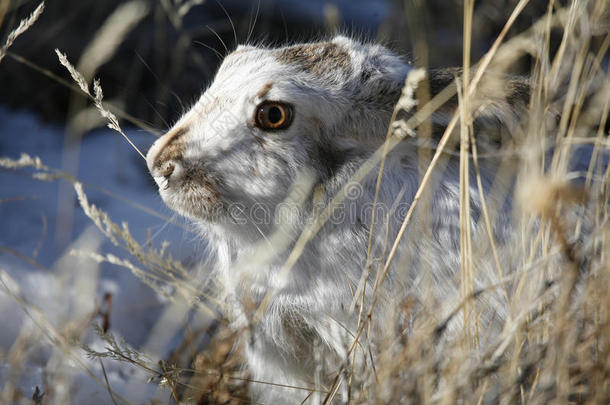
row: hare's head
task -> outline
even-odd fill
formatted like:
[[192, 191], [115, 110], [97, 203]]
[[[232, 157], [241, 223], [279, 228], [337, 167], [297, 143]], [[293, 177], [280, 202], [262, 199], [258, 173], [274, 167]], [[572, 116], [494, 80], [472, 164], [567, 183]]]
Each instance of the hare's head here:
[[409, 67], [403, 60], [382, 46], [362, 43], [343, 37], [337, 37], [329, 42], [310, 43], [271, 49], [242, 45], [225, 58], [212, 84], [190, 111], [185, 114], [168, 133], [156, 141], [148, 153], [147, 160], [149, 169], [158, 184], [162, 198], [172, 209], [196, 221], [217, 222], [227, 217], [230, 206], [246, 211], [258, 204], [271, 209], [285, 199], [291, 186], [301, 171], [309, 171], [321, 182], [327, 180], [359, 151], [369, 151], [383, 139]]

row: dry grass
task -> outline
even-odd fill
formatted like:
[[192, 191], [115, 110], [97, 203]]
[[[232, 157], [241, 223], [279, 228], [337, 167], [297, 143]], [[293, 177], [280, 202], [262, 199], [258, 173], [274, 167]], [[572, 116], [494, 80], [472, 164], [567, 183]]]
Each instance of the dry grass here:
[[30, 28], [38, 19], [44, 10], [44, 2], [41, 2], [40, 4], [32, 13], [28, 18], [21, 20], [20, 24], [13, 30], [9, 34], [4, 44], [0, 49], [0, 63], [6, 55], [7, 50], [10, 48], [17, 38]]
[[[371, 271], [371, 261], [383, 263], [376, 271], [376, 286], [382, 284], [411, 220], [426, 213], [426, 192], [433, 186], [432, 175], [448, 159], [451, 143], [459, 142], [460, 178], [461, 302], [445, 320], [416, 319], [410, 333], [397, 333], [373, 346], [367, 344], [375, 365], [361, 371], [350, 362], [363, 344], [370, 317], [375, 315], [376, 289], [369, 307], [360, 306], [360, 321], [353, 343], [331, 386], [299, 387], [304, 399], [355, 404], [387, 403], [610, 404], [610, 258], [610, 167], [602, 163], [610, 154], [607, 114], [610, 107], [610, 80], [607, 67], [610, 42], [610, 7], [605, 0], [576, 1], [566, 5], [550, 0], [547, 13], [523, 32], [506, 39], [510, 29], [529, 1], [518, 1], [493, 45], [477, 63], [471, 63], [474, 1], [463, 3], [463, 74], [453, 86], [419, 107], [408, 121], [397, 120], [389, 127], [387, 140], [355, 176], [356, 181], [378, 167], [381, 180], [385, 155], [408, 135], [425, 126], [428, 118], [441, 103], [456, 92], [460, 103], [433, 154], [421, 153], [429, 164], [397, 238], [389, 242], [386, 256], [369, 260], [364, 271]], [[152, 241], [138, 242], [130, 233], [127, 224], [118, 224], [89, 201], [76, 177], [44, 165], [39, 159], [25, 156], [18, 160], [0, 159], [2, 168], [25, 170], [39, 181], [63, 181], [73, 186], [83, 210], [110, 241], [123, 248], [128, 258], [82, 251], [73, 254], [126, 268], [169, 301], [154, 330], [163, 338], [186, 326], [171, 324], [168, 319], [190, 311], [208, 319], [206, 328], [190, 330], [169, 359], [149, 358], [145, 348], [136, 350], [112, 336], [105, 308], [68, 323], [60, 331], [20, 293], [19, 285], [1, 268], [0, 287], [15, 300], [38, 329], [23, 331], [4, 359], [18, 371], [20, 362], [28, 362], [28, 342], [43, 335], [63, 358], [76, 362], [91, 379], [108, 391], [111, 403], [130, 403], [109, 384], [103, 364], [113, 361], [127, 362], [147, 373], [151, 384], [167, 387], [175, 403], [232, 404], [247, 402], [247, 375], [240, 369], [239, 351], [233, 348], [238, 331], [228, 331], [222, 303], [210, 292], [220, 288], [213, 280], [194, 279], [190, 269], [166, 254], [164, 246], [154, 249]], [[534, 61], [531, 67], [532, 89], [529, 105], [513, 149], [501, 150], [505, 157], [500, 164], [516, 164], [516, 188], [514, 192], [517, 238], [509, 243], [510, 261], [499, 255], [490, 226], [501, 207], [484, 204], [480, 233], [488, 235], [491, 248], [482, 252], [473, 245], [470, 223], [469, 191], [472, 171], [478, 174], [479, 159], [473, 121], [481, 105], [481, 87], [500, 85], [483, 80], [485, 71], [507, 71], [526, 56]], [[100, 59], [86, 58], [79, 63], [85, 75], [69, 63], [66, 56], [57, 51], [61, 63], [111, 127], [127, 139], [115, 114], [103, 104], [100, 82], [92, 79], [97, 67], [112, 56], [120, 39], [147, 11], [143, 2], [131, 1], [111, 17], [88, 49]], [[480, 325], [480, 298], [503, 291], [511, 313], [500, 333], [489, 337]], [[2, 401], [43, 404], [63, 398], [52, 389], [27, 395], [19, 390], [20, 375], [17, 371], [0, 391]], [[341, 193], [302, 235], [284, 267], [287, 275], [306, 243], [319, 231], [335, 204], [346, 197]], [[488, 260], [498, 272], [500, 283], [482, 288], [475, 286], [475, 263]], [[15, 39], [32, 25], [42, 13], [42, 5], [10, 34], [0, 53], [0, 63]], [[569, 162], [583, 144], [592, 149], [586, 173], [571, 173]], [[425, 84], [422, 77], [411, 76], [396, 110], [414, 108], [408, 101]], [[103, 352], [81, 345], [87, 329], [98, 324], [103, 319], [96, 331], [103, 338], [107, 346]], [[185, 1], [175, 7], [165, 2], [177, 27], [195, 2]], [[445, 335], [449, 321], [462, 316], [464, 332], [448, 340]], [[80, 360], [83, 351], [98, 359], [104, 378]], [[410, 316], [412, 302], [397, 303], [397, 316]], [[561, 40], [557, 48], [550, 47], [551, 32], [561, 31]], [[489, 193], [511, 194], [498, 182]], [[202, 335], [213, 337], [203, 350], [200, 344]], [[61, 387], [62, 380], [48, 382], [47, 387]], [[416, 43], [417, 52], [426, 53], [425, 44]], [[476, 175], [477, 188], [482, 191], [481, 176]]]

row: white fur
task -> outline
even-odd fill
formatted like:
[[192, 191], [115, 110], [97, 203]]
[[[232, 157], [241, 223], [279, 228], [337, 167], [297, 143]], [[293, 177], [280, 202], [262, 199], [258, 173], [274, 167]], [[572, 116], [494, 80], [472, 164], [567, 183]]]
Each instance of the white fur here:
[[[359, 300], [351, 292], [366, 283], [365, 306], [369, 306], [375, 275], [382, 268], [383, 260], [374, 260], [368, 280], [361, 280], [366, 261], [377, 168], [352, 188], [353, 194], [307, 245], [287, 276], [281, 271], [303, 230], [310, 222], [314, 206], [321, 211], [384, 140], [393, 105], [378, 95], [387, 90], [399, 94], [410, 66], [394, 53], [379, 45], [365, 44], [340, 36], [332, 42], [349, 55], [351, 69], [317, 73], [277, 59], [277, 49], [241, 47], [226, 57], [211, 86], [165, 137], [158, 140], [148, 153], [149, 169], [159, 184], [161, 197], [173, 209], [194, 221], [208, 241], [217, 260], [218, 274], [228, 292], [236, 327], [246, 328], [244, 339], [251, 379], [308, 388], [317, 381], [327, 386], [343, 361], [357, 329]], [[373, 345], [384, 336], [393, 336], [399, 329], [397, 307], [408, 294], [423, 304], [436, 302], [435, 312], [425, 314], [441, 321], [459, 302], [459, 184], [457, 163], [452, 159], [436, 177], [431, 212], [415, 215], [379, 295], [370, 335], [359, 338], [362, 346]], [[384, 258], [397, 233], [418, 186], [421, 173], [415, 148], [406, 141], [387, 157], [378, 204], [394, 214], [377, 216], [371, 258]], [[294, 123], [286, 130], [268, 133], [252, 126], [253, 109], [264, 99], [292, 103], [295, 107]], [[250, 388], [255, 400], [265, 403], [299, 403], [308, 395], [307, 391], [253, 383]], [[476, 249], [487, 250], [486, 237], [478, 237], [481, 226], [474, 226], [481, 206], [475, 186], [472, 191], [473, 233]], [[186, 130], [177, 140], [184, 153], [165, 157], [165, 161], [157, 162], [171, 134], [181, 128]], [[478, 286], [491, 282], [496, 272], [489, 263], [477, 263]], [[302, 202], [288, 220], [278, 222], [277, 207], [288, 202]], [[500, 319], [504, 316], [505, 308], [497, 300], [486, 309]], [[260, 320], [254, 317], [257, 309], [269, 292], [273, 294]], [[163, 165], [174, 164], [172, 175], [165, 176], [155, 164]], [[357, 365], [365, 368], [368, 360], [358, 348]], [[211, 179], [212, 188], [200, 187], [197, 181], [203, 177]], [[262, 98], [256, 94], [269, 83], [273, 85]], [[483, 179], [487, 187], [491, 177], [483, 166]], [[226, 125], [220, 125], [224, 113]], [[210, 204], [218, 209], [212, 214]]]

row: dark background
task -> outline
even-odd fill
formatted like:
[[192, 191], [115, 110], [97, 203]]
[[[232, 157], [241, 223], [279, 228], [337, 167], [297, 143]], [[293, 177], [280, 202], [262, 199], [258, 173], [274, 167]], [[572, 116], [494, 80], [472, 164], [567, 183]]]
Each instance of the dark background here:
[[[149, 13], [124, 39], [114, 56], [95, 73], [102, 83], [106, 99], [151, 126], [163, 132], [193, 102], [210, 81], [226, 50], [245, 42], [275, 45], [325, 38], [339, 32], [384, 43], [417, 65], [434, 67], [462, 65], [462, 25], [463, 3], [456, 0], [345, 0], [337, 1], [315, 0], [300, 1], [278, 0], [245, 1], [235, 0], [206, 0], [193, 7], [178, 25], [171, 16], [177, 9], [178, 0], [150, 1]], [[18, 39], [0, 65], [0, 104], [13, 109], [34, 111], [45, 120], [60, 123], [68, 122], [86, 103], [77, 99], [83, 96], [37, 70], [33, 65], [71, 81], [63, 67], [59, 65], [54, 49], [59, 48], [75, 64], [106, 19], [124, 0], [52, 0], [47, 2], [45, 11], [37, 23]], [[473, 32], [472, 58], [475, 62], [483, 55], [502, 28], [518, 0], [513, 0], [476, 1]], [[39, 4], [38, 0], [9, 0], [4, 18], [0, 20], [0, 37], [2, 41], [11, 30]], [[509, 33], [509, 37], [526, 29], [547, 11], [547, 0], [532, 0]], [[527, 73], [532, 61], [524, 58], [512, 67], [514, 73]], [[24, 58], [27, 62], [18, 62], [14, 55]], [[558, 44], [559, 36], [552, 41]]]

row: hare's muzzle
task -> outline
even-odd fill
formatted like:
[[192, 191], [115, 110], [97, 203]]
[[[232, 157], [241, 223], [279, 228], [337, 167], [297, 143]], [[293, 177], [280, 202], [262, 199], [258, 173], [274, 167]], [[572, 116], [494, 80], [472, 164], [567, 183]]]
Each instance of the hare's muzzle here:
[[175, 127], [156, 141], [149, 150], [146, 157], [148, 169], [158, 185], [162, 189], [168, 188], [173, 180], [184, 170], [180, 170], [182, 166], [181, 162], [184, 154], [184, 144], [183, 140], [184, 136], [188, 131], [183, 127]]

